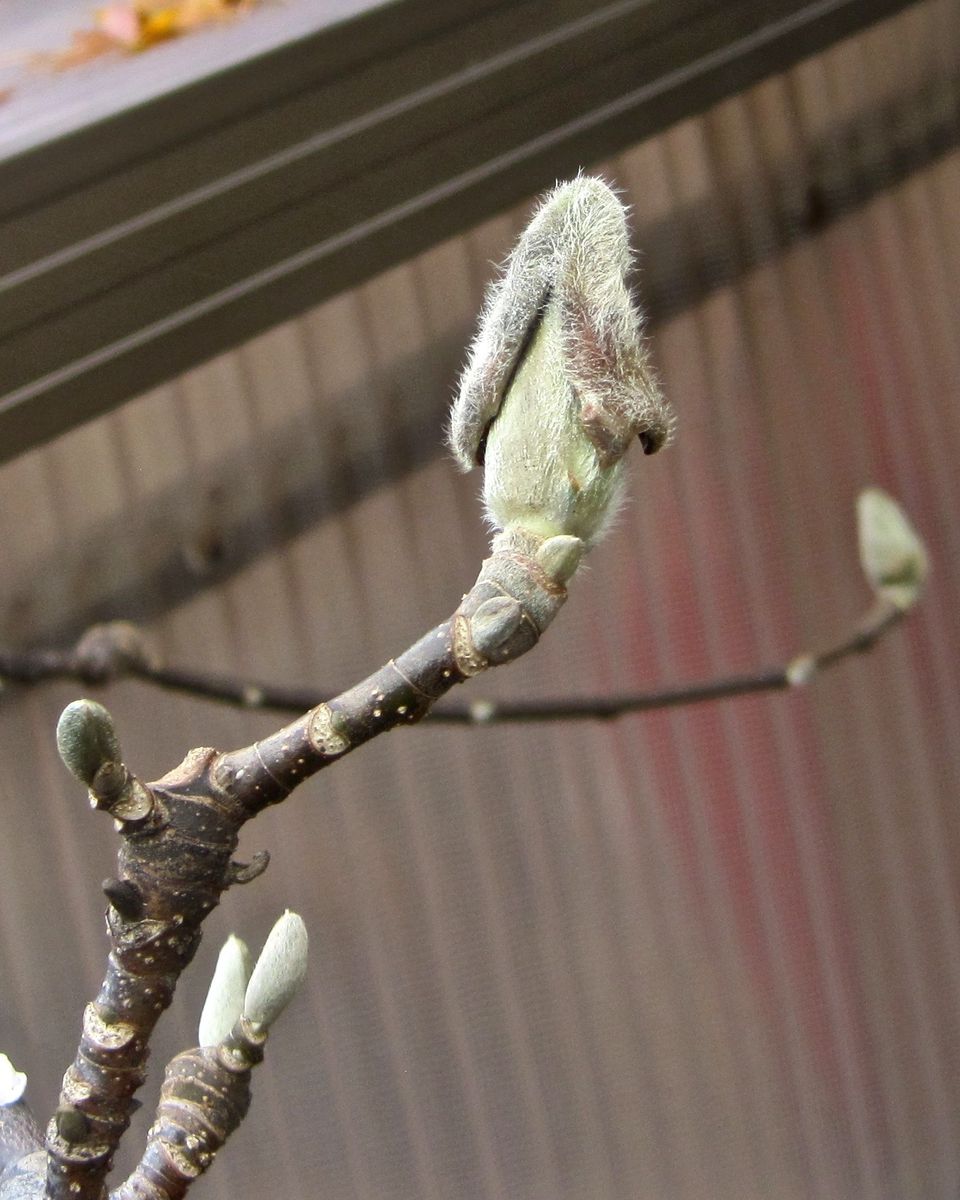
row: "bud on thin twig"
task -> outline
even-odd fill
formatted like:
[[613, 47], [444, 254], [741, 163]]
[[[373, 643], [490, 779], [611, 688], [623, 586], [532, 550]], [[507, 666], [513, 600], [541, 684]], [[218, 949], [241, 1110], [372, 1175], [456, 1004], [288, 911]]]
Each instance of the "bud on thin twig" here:
[[871, 586], [877, 594], [901, 610], [908, 610], [918, 600], [928, 573], [928, 558], [922, 541], [899, 505], [885, 492], [878, 488], [867, 488], [858, 497], [858, 527], [861, 564]]

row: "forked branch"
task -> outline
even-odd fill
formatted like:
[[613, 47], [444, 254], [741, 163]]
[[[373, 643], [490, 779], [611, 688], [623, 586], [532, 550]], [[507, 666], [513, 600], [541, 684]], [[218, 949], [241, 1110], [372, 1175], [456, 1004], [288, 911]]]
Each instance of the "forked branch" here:
[[[19, 1196], [46, 1194], [52, 1200], [101, 1200], [114, 1153], [126, 1129], [144, 1076], [150, 1035], [199, 943], [201, 923], [230, 885], [251, 877], [250, 868], [232, 861], [242, 826], [265, 807], [282, 801], [302, 780], [392, 727], [418, 721], [451, 686], [530, 650], [558, 612], [585, 549], [597, 539], [620, 489], [621, 459], [634, 436], [650, 451], [661, 445], [670, 421], [639, 342], [639, 321], [622, 280], [628, 261], [623, 207], [598, 180], [581, 179], [552, 193], [520, 241], [514, 263], [496, 290], [453, 417], [461, 456], [470, 439], [496, 442], [496, 467], [486, 471], [503, 527], [475, 583], [451, 617], [363, 682], [252, 746], [225, 754], [205, 747], [191, 751], [179, 767], [154, 784], [144, 784], [124, 765], [111, 717], [94, 701], [77, 701], [62, 716], [57, 738], [63, 761], [88, 789], [93, 806], [111, 813], [122, 839], [116, 878], [105, 883], [110, 952], [101, 991], [86, 1012], [78, 1054], [65, 1074], [58, 1112], [46, 1128], [46, 1183], [40, 1176], [37, 1152], [10, 1162]], [[181, 1196], [243, 1114], [248, 1071], [257, 1058], [257, 1017], [247, 1010], [254, 973], [241, 1016], [223, 1043], [178, 1057], [168, 1072], [159, 1118], [138, 1171], [114, 1193], [115, 1200], [171, 1200]], [[211, 1106], [209, 1135], [201, 1136], [181, 1115], [184, 1100], [205, 1095]], [[531, 259], [542, 259], [535, 292], [516, 305]], [[531, 355], [543, 377], [542, 389], [524, 366]], [[473, 402], [476, 380], [484, 382], [483, 414]], [[545, 425], [522, 411], [532, 403], [549, 419]], [[9, 1200], [6, 1174], [0, 1182], [0, 1198]], [[530, 471], [531, 456], [541, 460], [545, 471]]]

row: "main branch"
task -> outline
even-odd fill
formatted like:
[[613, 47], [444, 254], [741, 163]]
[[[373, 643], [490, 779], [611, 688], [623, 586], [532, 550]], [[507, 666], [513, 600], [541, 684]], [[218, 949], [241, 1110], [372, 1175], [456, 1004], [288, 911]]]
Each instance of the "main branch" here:
[[449, 688], [493, 666], [515, 660], [536, 644], [566, 598], [563, 538], [537, 544], [516, 534], [497, 538], [494, 551], [454, 614], [369, 678], [262, 741], [228, 753], [203, 748], [192, 751], [178, 768], [152, 785], [143, 784], [119, 761], [120, 751], [104, 709], [82, 700], [61, 722], [61, 753], [88, 786], [95, 806], [113, 815], [122, 837], [118, 875], [105, 883], [111, 946], [105, 978], [95, 1001], [87, 1007], [77, 1057], [65, 1075], [58, 1113], [48, 1126], [46, 1194], [54, 1200], [100, 1200], [112, 1157], [136, 1105], [135, 1094], [144, 1078], [148, 1043], [157, 1020], [172, 999], [177, 980], [196, 952], [202, 923], [227, 888], [257, 872], [232, 860], [242, 826], [265, 807], [282, 801], [302, 780], [397, 724], [416, 723]]

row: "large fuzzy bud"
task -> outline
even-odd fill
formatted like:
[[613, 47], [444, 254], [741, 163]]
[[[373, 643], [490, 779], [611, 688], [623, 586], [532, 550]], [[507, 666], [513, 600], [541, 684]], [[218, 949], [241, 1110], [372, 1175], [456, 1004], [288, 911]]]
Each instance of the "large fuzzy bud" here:
[[581, 177], [550, 192], [521, 237], [500, 280], [491, 290], [451, 417], [451, 444], [462, 467], [485, 465], [484, 497], [491, 522], [499, 529], [539, 542], [562, 535], [590, 545], [602, 535], [617, 507], [621, 493], [621, 459], [636, 436], [648, 454], [662, 447], [670, 432], [671, 418], [640, 338], [640, 317], [625, 284], [630, 262], [624, 207], [601, 179]]

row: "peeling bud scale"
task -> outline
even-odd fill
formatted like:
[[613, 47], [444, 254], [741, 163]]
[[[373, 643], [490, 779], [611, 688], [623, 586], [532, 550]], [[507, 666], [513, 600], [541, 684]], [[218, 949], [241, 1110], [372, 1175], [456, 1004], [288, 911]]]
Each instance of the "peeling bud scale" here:
[[668, 438], [672, 420], [640, 339], [640, 318], [625, 284], [630, 258], [624, 208], [610, 188], [600, 179], [581, 177], [550, 192], [521, 237], [500, 280], [491, 291], [452, 414], [450, 436], [453, 450], [465, 470], [480, 462], [485, 468], [484, 497], [491, 522], [500, 530], [541, 541], [563, 535], [569, 541], [549, 552], [543, 565], [551, 576], [561, 582], [575, 571], [581, 550], [599, 540], [615, 513], [622, 492], [621, 460], [632, 440], [639, 437], [647, 453], [658, 450]]

